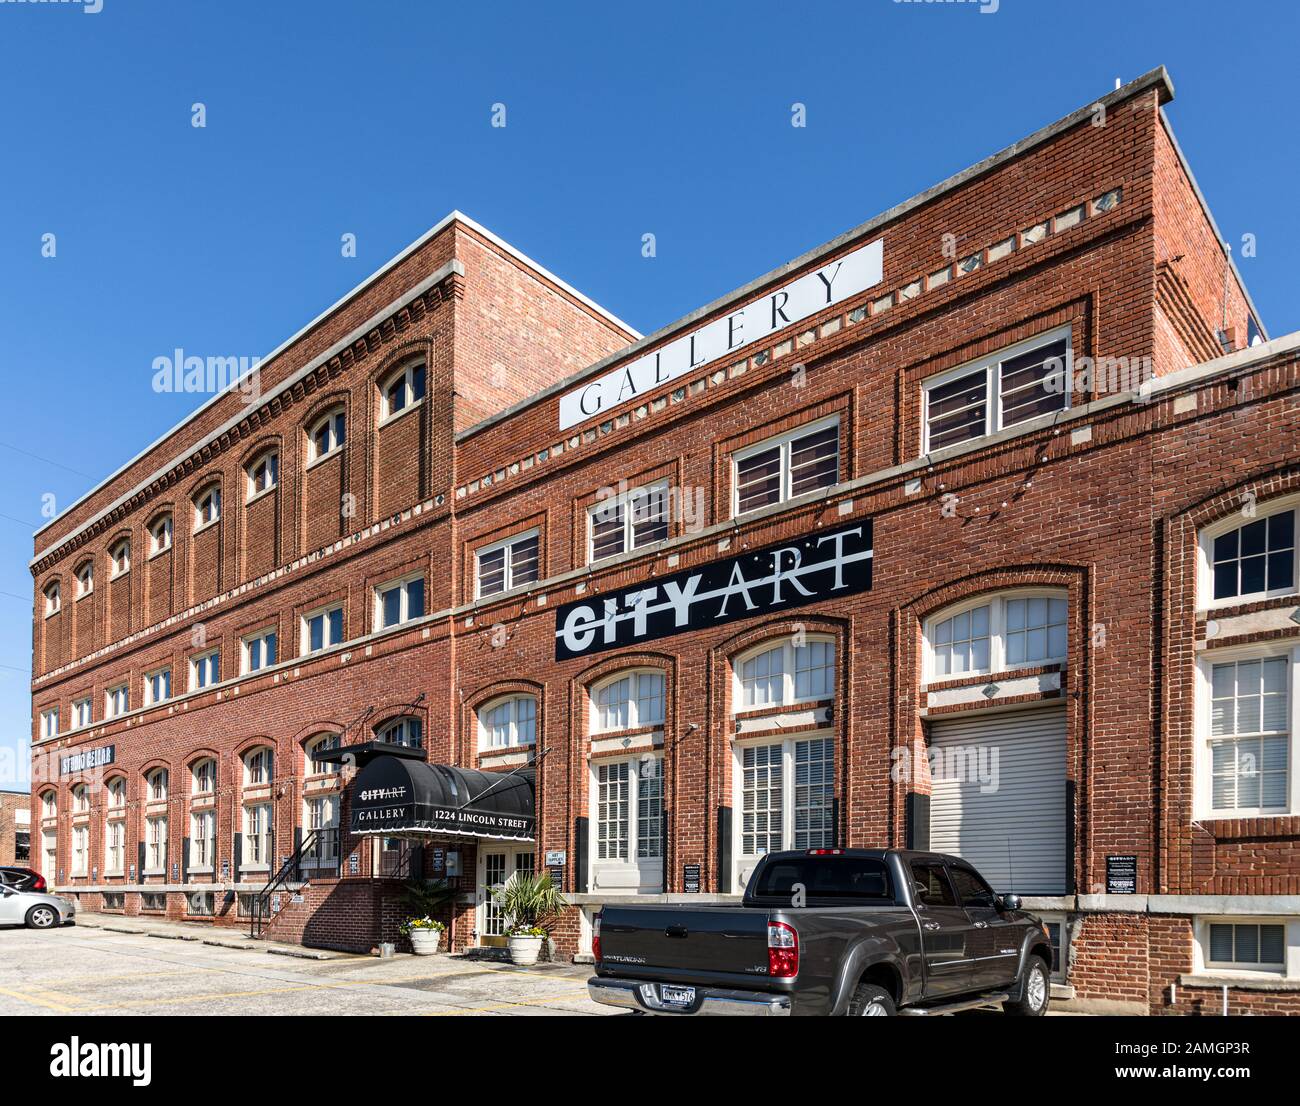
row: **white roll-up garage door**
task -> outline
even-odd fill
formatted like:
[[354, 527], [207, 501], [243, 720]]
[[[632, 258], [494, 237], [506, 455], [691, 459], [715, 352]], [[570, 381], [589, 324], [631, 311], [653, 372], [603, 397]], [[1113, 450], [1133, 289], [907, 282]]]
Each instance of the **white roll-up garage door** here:
[[930, 849], [959, 856], [973, 864], [997, 891], [1041, 895], [1065, 893], [1067, 876], [1066, 717], [1063, 708], [1048, 708], [936, 720], [929, 726], [932, 763], [940, 775], [933, 779], [930, 809]]

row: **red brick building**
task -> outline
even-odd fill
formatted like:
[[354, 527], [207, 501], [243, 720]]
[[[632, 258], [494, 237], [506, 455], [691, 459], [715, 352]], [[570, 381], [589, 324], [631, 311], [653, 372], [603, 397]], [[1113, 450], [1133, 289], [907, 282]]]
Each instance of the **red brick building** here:
[[30, 850], [31, 826], [29, 796], [27, 792], [0, 790], [0, 865], [16, 865], [25, 866], [31, 863]]
[[[455, 949], [501, 940], [490, 891], [513, 871], [549, 867], [575, 906], [554, 932], [561, 955], [583, 954], [599, 904], [630, 894], [702, 901], [736, 896], [761, 852], [785, 846], [914, 844], [962, 854], [1045, 916], [1059, 946], [1058, 983], [1104, 1009], [1186, 1013], [1232, 1010], [1300, 1010], [1300, 700], [1295, 521], [1300, 492], [1296, 336], [1268, 342], [1161, 109], [1173, 88], [1159, 69], [645, 339], [467, 218], [453, 214], [262, 361], [255, 380], [220, 394], [36, 534], [32, 853], [52, 880], [93, 908], [244, 922], [265, 906], [272, 936], [363, 949], [395, 934], [401, 877], [450, 876], [462, 897], [448, 912]], [[287, 857], [311, 878], [258, 898]]]

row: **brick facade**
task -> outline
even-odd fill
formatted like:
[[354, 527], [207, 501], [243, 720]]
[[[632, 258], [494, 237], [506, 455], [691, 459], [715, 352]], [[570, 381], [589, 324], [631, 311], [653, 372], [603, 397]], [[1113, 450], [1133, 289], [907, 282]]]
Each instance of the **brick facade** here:
[[[224, 395], [36, 535], [34, 717], [58, 707], [61, 734], [34, 740], [34, 858], [45, 830], [57, 835], [56, 883], [97, 905], [118, 886], [129, 914], [152, 886], [181, 917], [190, 891], [214, 887], [221, 921], [241, 922], [223, 893], [257, 891], [267, 874], [247, 869], [238, 842], [250, 793], [240, 756], [271, 746], [274, 858], [294, 850], [310, 796], [339, 793], [347, 828], [352, 775], [309, 777], [303, 744], [322, 732], [365, 741], [390, 718], [418, 718], [430, 762], [507, 771], [536, 756], [538, 830], [534, 865], [562, 852], [564, 889], [577, 906], [552, 934], [563, 955], [586, 948], [590, 915], [614, 893], [684, 895], [698, 865], [701, 896], [732, 897], [740, 889], [738, 756], [764, 739], [829, 741], [834, 841], [849, 845], [907, 844], [928, 780], [897, 778], [898, 751], [925, 750], [940, 719], [1063, 706], [1068, 868], [1059, 891], [1033, 899], [1069, 934], [1064, 979], [1078, 997], [1160, 1012], [1209, 1011], [1192, 948], [1196, 917], [1300, 915], [1299, 815], [1205, 820], [1196, 802], [1196, 666], [1204, 653], [1299, 636], [1292, 593], [1206, 612], [1197, 592], [1197, 536], [1254, 497], [1261, 506], [1290, 493], [1297, 478], [1296, 343], [1244, 348], [1252, 312], [1158, 108], [1173, 93], [1161, 70], [1107, 96], [1103, 127], [1089, 108], [645, 341], [464, 218], [450, 219], [263, 364], [259, 399]], [[875, 529], [871, 590], [557, 662], [555, 608], [578, 599], [595, 602], [669, 574], [870, 519]], [[740, 352], [561, 431], [561, 395], [877, 238], [883, 239], [883, 281]], [[1095, 374], [1064, 413], [923, 456], [924, 380], [1066, 327], [1074, 362], [1138, 367], [1139, 396]], [[1019, 589], [1066, 599], [1068, 660], [951, 680], [927, 676], [926, 626], [933, 615], [975, 598]], [[343, 835], [343, 862], [282, 907], [272, 934], [362, 951], [396, 934], [399, 883], [384, 878], [377, 841]], [[733, 518], [734, 453], [832, 416], [839, 429], [834, 486]], [[662, 757], [663, 860], [602, 868], [592, 817], [601, 766]], [[834, 690], [775, 712], [736, 702], [736, 665], [751, 649], [796, 636], [834, 647]], [[664, 541], [589, 565], [587, 511], [608, 490], [665, 481], [677, 498]], [[146, 840], [145, 775], [159, 765], [170, 771], [168, 864], [158, 875], [105, 875], [103, 821], [121, 817], [130, 858]], [[647, 724], [594, 732], [592, 692], [627, 669], [663, 678], [664, 711]], [[476, 600], [476, 550], [530, 529], [538, 532], [538, 581]], [[494, 843], [452, 838], [425, 844], [461, 853], [460, 902], [447, 910], [454, 949], [480, 938], [480, 877]], [[215, 756], [216, 863], [212, 874], [189, 873], [190, 767]], [[111, 815], [101, 788], [78, 814], [57, 758], [112, 744], [115, 761], [99, 775], [126, 780], [126, 807]], [[485, 710], [510, 694], [536, 700], [533, 749], [480, 749]], [[424, 616], [383, 629], [375, 588], [412, 575], [424, 579]], [[424, 400], [385, 421], [382, 391], [395, 371], [417, 361], [428, 371]], [[1250, 978], [1233, 982], [1234, 1000], [1264, 1010], [1300, 1010], [1300, 991]], [[336, 602], [343, 604], [342, 642], [306, 656], [302, 616]], [[276, 665], [239, 675], [240, 640], [269, 626], [279, 634]], [[310, 457], [312, 429], [334, 409], [346, 416], [347, 445], [321, 460]], [[250, 500], [245, 470], [272, 447], [280, 457], [277, 489]], [[224, 491], [221, 523], [193, 532], [191, 501], [216, 481]], [[1107, 856], [1137, 857], [1137, 895], [1107, 894]], [[190, 657], [219, 648], [220, 681], [191, 692]], [[170, 664], [174, 697], [142, 707], [143, 675]], [[175, 517], [172, 548], [149, 556], [149, 526], [167, 511]], [[72, 876], [71, 834], [88, 826], [87, 874]], [[128, 713], [104, 720], [105, 691], [127, 681]], [[131, 541], [131, 570], [110, 580], [109, 553], [123, 537]], [[91, 557], [95, 590], [77, 599], [74, 573]], [[70, 732], [74, 701], [91, 698], [91, 726]], [[53, 789], [58, 814], [43, 820], [39, 798]], [[1000, 680], [1009, 688], [973, 700], [966, 693]], [[62, 604], [47, 615], [46, 591], [57, 582]]]

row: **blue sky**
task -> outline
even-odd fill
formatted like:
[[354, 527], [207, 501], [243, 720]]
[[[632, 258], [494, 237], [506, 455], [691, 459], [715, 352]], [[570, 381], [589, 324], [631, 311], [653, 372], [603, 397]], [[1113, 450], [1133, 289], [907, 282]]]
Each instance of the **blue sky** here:
[[[1300, 18], [1290, 5], [1217, 2], [986, 0], [986, 4], [858, 0], [852, 3], [446, 5], [406, 0], [226, 0], [102, 0], [103, 10], [0, 0], [0, 152], [0, 368], [10, 412], [0, 432], [0, 787], [14, 786], [10, 765], [25, 767], [30, 720], [31, 537], [47, 495], [64, 507], [207, 398], [154, 393], [152, 360], [178, 347], [203, 355], [262, 356], [455, 207], [470, 215], [645, 333], [851, 227], [1163, 62], [1178, 90], [1168, 114], [1226, 238], [1255, 235], [1258, 256], [1238, 262], [1271, 336], [1300, 329], [1294, 258], [1299, 241], [1294, 57]], [[341, 257], [341, 235], [356, 234], [357, 257]], [[807, 127], [790, 126], [793, 103], [805, 104]], [[192, 104], [205, 104], [207, 127], [191, 126]], [[644, 233], [656, 235], [656, 257], [641, 257]], [[506, 106], [506, 127], [490, 126], [496, 103]], [[42, 236], [52, 234], [57, 256], [42, 257]]]

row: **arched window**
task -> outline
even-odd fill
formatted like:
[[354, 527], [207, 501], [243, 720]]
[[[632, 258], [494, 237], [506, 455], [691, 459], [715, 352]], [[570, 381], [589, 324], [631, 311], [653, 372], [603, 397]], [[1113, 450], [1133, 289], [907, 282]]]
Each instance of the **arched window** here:
[[164, 768], [157, 768], [148, 773], [146, 778], [147, 786], [147, 801], [165, 801], [168, 796], [168, 771]]
[[173, 533], [173, 519], [171, 514], [164, 514], [154, 521], [149, 528], [150, 534], [150, 556], [165, 552], [172, 547]]
[[592, 733], [609, 732], [660, 724], [664, 721], [664, 674], [656, 670], [640, 670], [621, 673], [598, 684], [592, 689]]
[[198, 531], [219, 521], [221, 510], [221, 493], [219, 485], [212, 485], [200, 493], [194, 500], [194, 529]]
[[278, 484], [278, 450], [268, 450], [255, 459], [246, 469], [247, 483], [247, 498], [251, 500], [275, 488]]
[[1268, 597], [1293, 594], [1300, 589], [1299, 562], [1296, 555], [1297, 514], [1300, 509], [1295, 496], [1283, 501], [1255, 506], [1254, 513], [1247, 518], [1237, 515], [1206, 528], [1200, 535], [1199, 605], [1203, 607], [1220, 606]]
[[110, 549], [109, 556], [111, 568], [110, 578], [114, 578], [127, 572], [130, 568], [130, 542], [128, 538], [123, 538], [114, 544]]
[[51, 789], [42, 793], [40, 798], [41, 806], [41, 815], [43, 819], [53, 819], [57, 817], [57, 793]]
[[72, 808], [73, 814], [79, 814], [88, 813], [90, 809], [89, 792], [86, 784], [77, 784], [71, 790]]
[[58, 613], [61, 608], [61, 591], [59, 583], [55, 581], [47, 586], [44, 591], [45, 605], [45, 616], [49, 617]]
[[388, 377], [381, 388], [381, 400], [380, 417], [381, 421], [389, 419], [423, 399], [426, 387], [426, 368], [423, 361], [414, 361], [399, 369]]
[[423, 743], [421, 719], [413, 717], [403, 717], [388, 721], [375, 730], [376, 740], [412, 748], [422, 748]]
[[344, 408], [340, 405], [326, 413], [313, 424], [308, 435], [308, 462], [313, 462], [330, 455], [343, 446], [346, 440], [346, 422]]
[[126, 782], [124, 778], [117, 777], [107, 783], [107, 809], [111, 811], [124, 809], [126, 802]]
[[940, 612], [928, 621], [925, 634], [928, 679], [939, 680], [1002, 671], [1013, 668], [1066, 661], [1068, 652], [1067, 599], [1064, 591], [1023, 591], [983, 597]]
[[92, 593], [94, 586], [94, 570], [93, 561], [87, 560], [76, 569], [76, 594], [79, 599]]
[[261, 746], [243, 754], [244, 787], [258, 787], [268, 785], [272, 782], [273, 774], [273, 763], [271, 747]]
[[207, 796], [215, 793], [217, 761], [209, 756], [194, 763], [191, 768], [191, 794], [195, 796]]
[[307, 740], [304, 749], [307, 775], [337, 774], [342, 766], [336, 761], [318, 760], [318, 755], [340, 748], [341, 739], [339, 734], [333, 732], [320, 734]]
[[737, 709], [746, 710], [831, 698], [835, 690], [835, 646], [832, 638], [819, 637], [792, 638], [775, 644], [769, 643], [742, 655], [735, 664], [738, 693], [736, 697]]
[[494, 700], [478, 709], [479, 731], [479, 747], [484, 750], [501, 749], [518, 746], [534, 745], [536, 738], [536, 698], [531, 695], [514, 695]]

